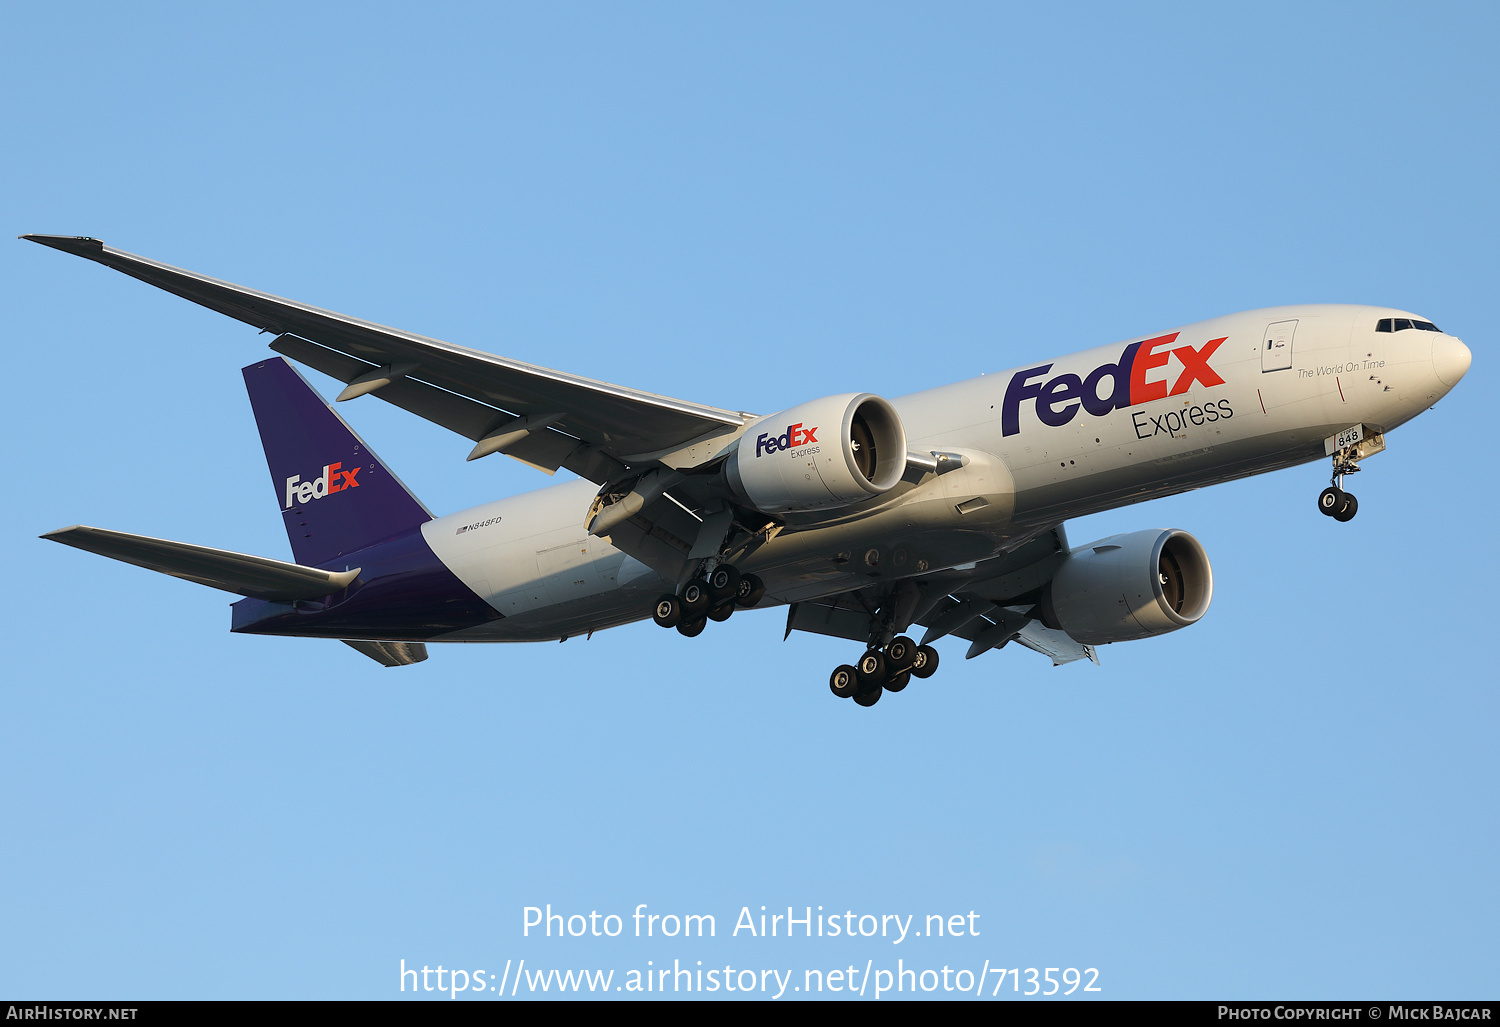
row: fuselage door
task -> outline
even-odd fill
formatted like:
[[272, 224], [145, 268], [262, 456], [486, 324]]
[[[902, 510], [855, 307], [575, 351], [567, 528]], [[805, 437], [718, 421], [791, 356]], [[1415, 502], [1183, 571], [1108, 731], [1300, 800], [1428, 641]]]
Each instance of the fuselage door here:
[[536, 556], [538, 570], [552, 603], [558, 603], [599, 593], [605, 588], [593, 559], [597, 554], [593, 551], [600, 543], [589, 536], [577, 541], [539, 551]]
[[1261, 345], [1260, 352], [1263, 372], [1291, 369], [1292, 365], [1293, 339], [1298, 322], [1296, 319], [1271, 323], [1266, 330]]

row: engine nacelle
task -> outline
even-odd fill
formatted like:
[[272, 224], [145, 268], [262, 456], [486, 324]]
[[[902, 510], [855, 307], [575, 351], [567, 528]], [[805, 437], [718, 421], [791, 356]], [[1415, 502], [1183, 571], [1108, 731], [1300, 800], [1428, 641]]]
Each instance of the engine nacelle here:
[[1102, 539], [1072, 551], [1054, 575], [1045, 592], [1040, 612], [1045, 625], [1060, 629], [1080, 643], [1095, 645], [1155, 636], [1193, 624], [1207, 611], [1212, 595], [1212, 572], [1205, 550], [1195, 538], [1182, 530], [1151, 529]]
[[729, 487], [760, 511], [768, 513], [805, 512], [841, 507], [876, 496], [893, 488], [901, 479], [906, 467], [906, 437], [898, 414], [888, 402], [871, 394], [843, 394], [805, 403], [765, 418], [749, 427], [726, 465]]

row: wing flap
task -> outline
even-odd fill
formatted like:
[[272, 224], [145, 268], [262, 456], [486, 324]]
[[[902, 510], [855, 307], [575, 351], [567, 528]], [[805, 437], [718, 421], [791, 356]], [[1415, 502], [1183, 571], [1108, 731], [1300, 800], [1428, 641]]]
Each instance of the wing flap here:
[[787, 636], [794, 630], [820, 634], [867, 643], [873, 631], [873, 622], [869, 612], [851, 603], [840, 605], [838, 596], [829, 601], [806, 601], [789, 604], [786, 631]]
[[[388, 402], [477, 442], [495, 423], [511, 416], [494, 408], [410, 378], [399, 378], [380, 388], [376, 394]], [[338, 352], [289, 334], [283, 334], [269, 344], [272, 350], [346, 383], [350, 382], [379, 366]]]
[[320, 598], [342, 590], [357, 578], [360, 568], [334, 572], [273, 559], [80, 525], [45, 533], [42, 538], [189, 581], [241, 595], [272, 601], [289, 601]]
[[425, 643], [419, 642], [354, 640], [344, 639], [344, 643], [359, 652], [386, 667], [408, 666], [425, 660], [429, 657]]
[[1093, 646], [1077, 642], [1064, 632], [1048, 628], [1036, 621], [1029, 621], [1013, 639], [1024, 646], [1051, 658], [1055, 667], [1082, 659], [1088, 659], [1098, 666], [1099, 660]]
[[[519, 419], [513, 414], [404, 375], [377, 389], [374, 396], [476, 442]], [[624, 472], [623, 464], [576, 438], [546, 426], [507, 446], [504, 453], [551, 475], [562, 466], [600, 484]], [[348, 384], [381, 366], [342, 354], [293, 335], [283, 334], [270, 344], [271, 349]]]

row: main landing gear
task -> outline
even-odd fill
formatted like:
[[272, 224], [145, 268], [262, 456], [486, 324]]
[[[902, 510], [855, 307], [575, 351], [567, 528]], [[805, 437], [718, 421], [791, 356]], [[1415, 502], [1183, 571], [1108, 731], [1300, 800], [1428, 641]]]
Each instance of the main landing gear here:
[[899, 636], [882, 648], [873, 648], [866, 651], [855, 666], [843, 665], [836, 668], [830, 677], [830, 689], [838, 698], [851, 698], [860, 706], [873, 706], [886, 691], [899, 692], [905, 688], [912, 677], [928, 678], [936, 671], [939, 659], [937, 651], [930, 646], [918, 645], [909, 637]]
[[1342, 487], [1345, 475], [1355, 473], [1361, 469], [1353, 458], [1355, 447], [1347, 447], [1335, 453], [1333, 457], [1333, 473], [1330, 486], [1322, 491], [1318, 498], [1318, 508], [1320, 512], [1341, 522], [1347, 522], [1357, 514], [1358, 502], [1354, 495], [1344, 491]]
[[764, 595], [765, 586], [755, 574], [742, 574], [730, 564], [719, 564], [705, 575], [691, 580], [675, 594], [665, 594], [657, 600], [652, 617], [658, 625], [667, 628], [675, 627], [685, 637], [693, 637], [703, 632], [707, 619], [719, 622], [728, 620], [736, 607], [748, 608], [756, 605]]

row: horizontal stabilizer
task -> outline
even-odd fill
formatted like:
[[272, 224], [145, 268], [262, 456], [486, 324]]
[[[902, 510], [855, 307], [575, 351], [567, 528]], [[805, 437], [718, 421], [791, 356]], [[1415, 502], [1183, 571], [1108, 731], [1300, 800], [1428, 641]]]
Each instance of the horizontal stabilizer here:
[[131, 564], [237, 594], [272, 601], [288, 601], [320, 598], [345, 589], [358, 576], [360, 568], [334, 572], [267, 558], [85, 526], [73, 526], [44, 534], [40, 537]]
[[386, 667], [404, 666], [424, 661], [429, 657], [425, 644], [421, 642], [349, 640], [342, 640], [349, 646]]

